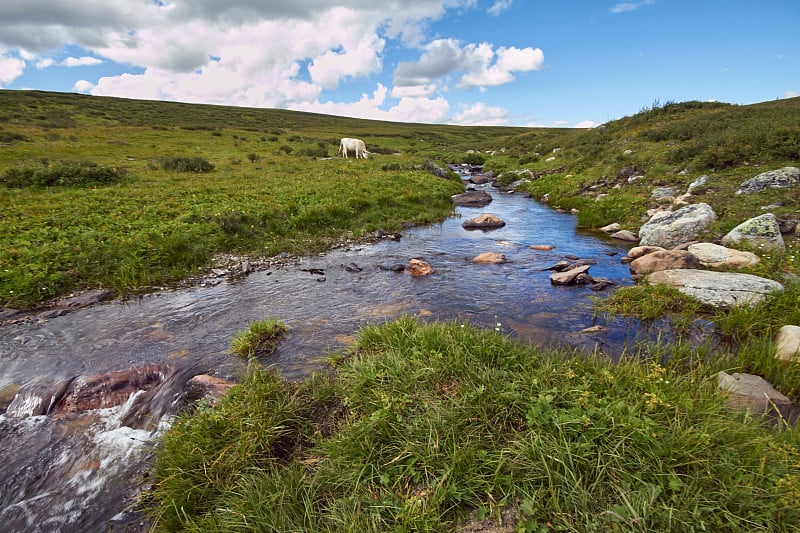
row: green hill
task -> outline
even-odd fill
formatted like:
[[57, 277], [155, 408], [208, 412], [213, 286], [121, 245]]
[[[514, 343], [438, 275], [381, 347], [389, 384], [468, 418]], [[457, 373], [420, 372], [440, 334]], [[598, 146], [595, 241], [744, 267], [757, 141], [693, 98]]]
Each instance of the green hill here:
[[[530, 181], [519, 186], [537, 198], [548, 195], [551, 206], [577, 209], [579, 225], [594, 227], [617, 221], [635, 231], [648, 205], [652, 187], [670, 185], [683, 190], [702, 173], [711, 178], [694, 200], [710, 203], [720, 217], [709, 237], [714, 238], [771, 203], [777, 216], [797, 217], [799, 192], [773, 191], [746, 197], [733, 194], [740, 182], [763, 170], [798, 164], [800, 154], [800, 97], [748, 106], [696, 102], [656, 104], [649, 110], [588, 130], [541, 128], [477, 127], [382, 122], [290, 111], [134, 100], [71, 94], [2, 90], [0, 100], [0, 306], [29, 307], [76, 289], [105, 285], [122, 292], [178, 280], [209, 265], [215, 254], [235, 252], [267, 257], [282, 252], [305, 253], [325, 248], [343, 237], [361, 238], [375, 229], [397, 230], [403, 222], [424, 223], [442, 219], [453, 210], [448, 198], [460, 184], [437, 179], [418, 167], [428, 159], [444, 163], [481, 162], [507, 183], [526, 176]], [[374, 157], [344, 166], [334, 159], [342, 135], [363, 138]]]

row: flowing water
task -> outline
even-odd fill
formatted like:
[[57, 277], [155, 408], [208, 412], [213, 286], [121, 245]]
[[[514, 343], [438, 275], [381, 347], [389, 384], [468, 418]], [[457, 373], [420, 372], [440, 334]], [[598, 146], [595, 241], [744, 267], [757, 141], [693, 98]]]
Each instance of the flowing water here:
[[[610, 323], [598, 331], [579, 333], [595, 323], [589, 298], [596, 293], [587, 286], [551, 286], [548, 267], [567, 256], [595, 260], [589, 274], [631, 285], [628, 268], [620, 262], [628, 247], [593, 234], [577, 233], [573, 215], [560, 213], [522, 196], [489, 189], [495, 201], [483, 208], [457, 208], [457, 214], [441, 224], [404, 231], [401, 239], [341, 249], [211, 286], [159, 292], [131, 299], [97, 304], [53, 319], [31, 320], [0, 326], [0, 389], [22, 385], [15, 412], [0, 416], [0, 521], [5, 531], [132, 531], [144, 529], [136, 513], [124, 512], [145, 484], [150, 451], [177, 405], [186, 379], [202, 372], [234, 380], [244, 364], [229, 352], [231, 337], [254, 321], [274, 316], [292, 328], [275, 353], [261, 363], [277, 367], [288, 379], [298, 379], [323, 366], [321, 359], [346, 345], [362, 325], [412, 314], [439, 320], [465, 320], [537, 343], [563, 345], [614, 356], [636, 337], [636, 328], [624, 322]], [[121, 405], [60, 418], [49, 416], [49, 404], [57, 402], [59, 389], [76, 378], [145, 365], [165, 365], [156, 384]], [[491, 213], [506, 221], [505, 227], [489, 231], [466, 231], [460, 223], [482, 213]], [[435, 272], [422, 278], [385, 268], [397, 264], [407, 264], [410, 258], [424, 259]], [[490, 251], [504, 254], [509, 262], [497, 265], [473, 264], [472, 257]], [[537, 251], [530, 245], [553, 245], [553, 251]], [[131, 416], [131, 411], [147, 410], [147, 417]]]

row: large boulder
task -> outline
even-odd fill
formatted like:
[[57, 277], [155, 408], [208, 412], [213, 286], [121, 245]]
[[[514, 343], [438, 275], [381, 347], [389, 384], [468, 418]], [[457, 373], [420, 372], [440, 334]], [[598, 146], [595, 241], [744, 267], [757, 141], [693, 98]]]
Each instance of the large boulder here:
[[754, 414], [770, 413], [778, 414], [785, 419], [792, 420], [797, 417], [796, 408], [789, 398], [779, 392], [768, 382], [759, 376], [743, 373], [729, 374], [722, 371], [717, 374], [718, 387], [728, 395], [726, 403], [728, 407], [745, 409]]
[[751, 306], [763, 300], [767, 294], [783, 290], [783, 286], [775, 281], [748, 274], [690, 269], [678, 269], [653, 272], [648, 279], [651, 284], [666, 284], [675, 287], [682, 293], [697, 299], [706, 305], [721, 308], [730, 308], [743, 305]]
[[640, 245], [660, 246], [664, 248], [673, 248], [679, 245], [696, 239], [697, 235], [717, 219], [712, 207], [705, 203], [687, 205], [674, 212], [665, 212], [657, 213], [639, 229]]
[[796, 167], [786, 167], [779, 169], [765, 172], [747, 180], [742, 183], [735, 194], [747, 194], [756, 193], [768, 188], [783, 188], [796, 186], [800, 185], [800, 170]]
[[471, 190], [463, 193], [451, 196], [455, 205], [463, 207], [483, 207], [492, 202], [493, 198], [488, 192], [484, 191]]
[[629, 264], [631, 274], [635, 277], [652, 273], [657, 271], [679, 269], [697, 269], [702, 266], [698, 258], [688, 251], [684, 250], [660, 250], [638, 257]]
[[430, 274], [434, 271], [430, 264], [420, 259], [414, 258], [410, 259], [408, 267], [406, 269], [411, 275], [417, 277], [426, 276]]
[[723, 267], [734, 268], [740, 268], [754, 266], [760, 261], [759, 257], [751, 252], [741, 251], [710, 243], [696, 243], [688, 246], [688, 251], [696, 257], [703, 266], [715, 268]]
[[734, 246], [745, 243], [751, 246], [771, 250], [784, 250], [785, 246], [778, 221], [774, 214], [770, 213], [765, 214], [748, 220], [738, 225], [722, 238], [721, 244], [725, 246]]

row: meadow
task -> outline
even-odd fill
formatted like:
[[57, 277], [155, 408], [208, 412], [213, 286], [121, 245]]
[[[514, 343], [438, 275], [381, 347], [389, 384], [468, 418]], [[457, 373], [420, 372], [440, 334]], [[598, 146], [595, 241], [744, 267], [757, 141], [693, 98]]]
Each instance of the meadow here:
[[[774, 361], [774, 334], [782, 324], [800, 324], [797, 242], [789, 239], [786, 252], [766, 254], [749, 272], [780, 281], [786, 289], [753, 308], [724, 311], [706, 309], [676, 292], [645, 284], [616, 291], [595, 303], [597, 314], [628, 314], [647, 322], [669, 320], [676, 337], [669, 343], [636, 346], [615, 364], [601, 356], [545, 350], [469, 324], [427, 322], [411, 317], [363, 329], [351, 349], [330, 356], [331, 370], [294, 383], [253, 362], [237, 387], [215, 407], [204, 405], [181, 415], [158, 449], [154, 491], [146, 498], [158, 531], [497, 531], [567, 531], [797, 531], [800, 490], [800, 429], [786, 422], [727, 409], [714, 384], [718, 370], [761, 374], [796, 402], [800, 397], [800, 367]], [[179, 281], [210, 267], [221, 254], [258, 257], [319, 252], [346, 239], [366, 239], [374, 230], [398, 231], [404, 223], [426, 224], [440, 220], [454, 211], [450, 196], [464, 189], [458, 179], [438, 178], [425, 169], [426, 164], [481, 163], [504, 183], [527, 178], [518, 188], [538, 199], [547, 194], [552, 207], [577, 210], [578, 225], [593, 229], [615, 221], [635, 231], [657, 185], [684, 189], [702, 173], [710, 179], [693, 199], [711, 204], [719, 219], [702, 237], [712, 241], [768, 204], [778, 217], [798, 218], [800, 189], [774, 190], [750, 196], [734, 194], [739, 183], [762, 171], [800, 163], [800, 98], [744, 106], [694, 102], [655, 104], [634, 115], [588, 130], [398, 124], [274, 110], [154, 102], [23, 91], [0, 91], [0, 306], [26, 309], [74, 291], [100, 286], [114, 288], [119, 296]], [[255, 324], [232, 341], [241, 357], [279, 342], [280, 316], [275, 321]], [[373, 156], [367, 161], [335, 157], [341, 136], [362, 137]], [[714, 335], [698, 336], [696, 331], [710, 326]]]

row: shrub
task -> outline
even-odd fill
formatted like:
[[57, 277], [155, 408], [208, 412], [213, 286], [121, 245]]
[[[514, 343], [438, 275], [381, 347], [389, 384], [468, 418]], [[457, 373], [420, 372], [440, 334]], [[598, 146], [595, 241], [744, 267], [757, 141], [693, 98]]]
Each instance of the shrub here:
[[163, 156], [158, 158], [158, 162], [164, 170], [180, 172], [192, 172], [203, 173], [213, 171], [214, 165], [204, 158], [200, 157], [170, 156]]
[[74, 163], [45, 164], [41, 166], [19, 166], [8, 169], [0, 178], [0, 182], [11, 188], [39, 187], [56, 186], [79, 186], [106, 185], [119, 182], [123, 179], [126, 173], [124, 168], [101, 166], [90, 162]]

